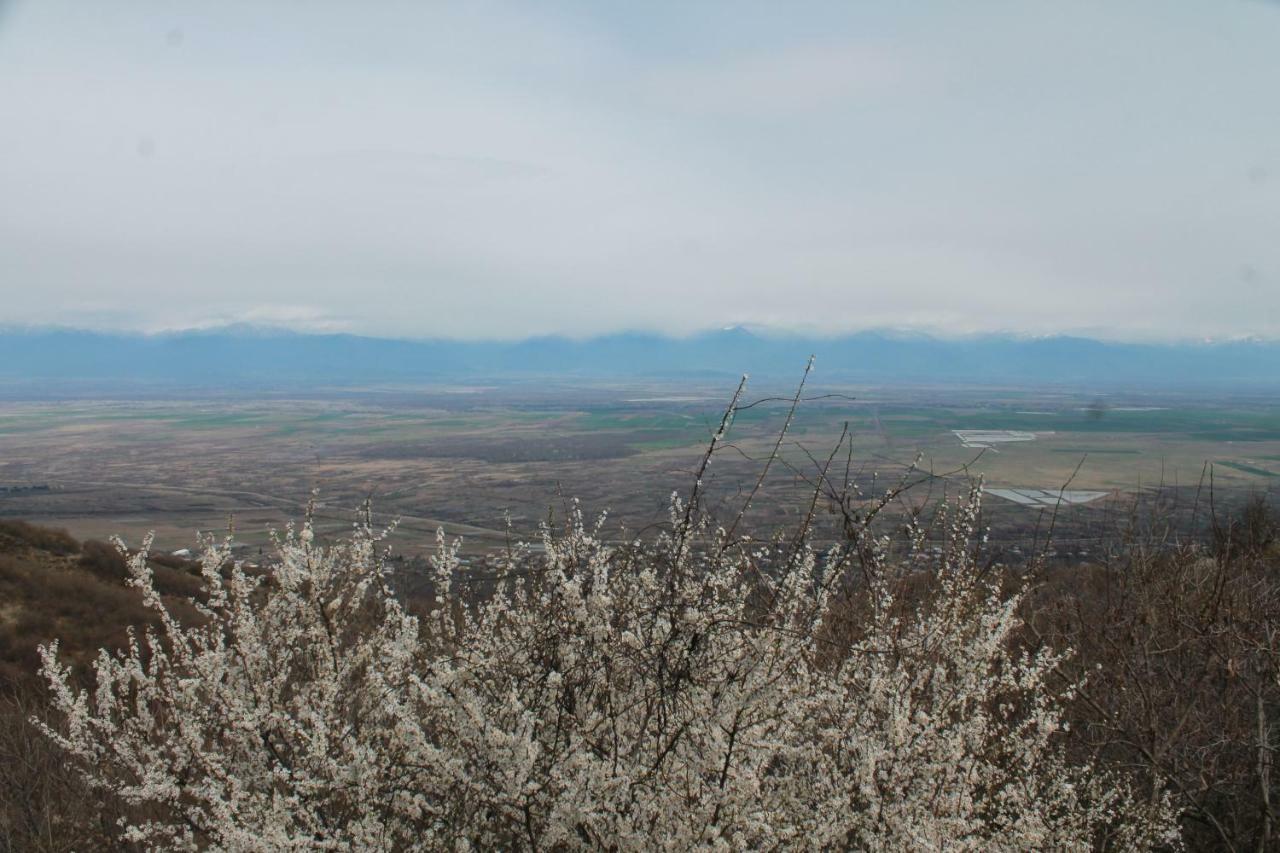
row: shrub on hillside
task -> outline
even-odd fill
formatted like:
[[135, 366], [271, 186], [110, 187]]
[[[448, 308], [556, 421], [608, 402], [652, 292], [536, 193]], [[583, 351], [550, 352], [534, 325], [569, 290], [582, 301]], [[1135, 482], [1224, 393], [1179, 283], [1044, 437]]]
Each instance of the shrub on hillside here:
[[[0, 696], [17, 687], [29, 687], [36, 678], [39, 644], [60, 636], [64, 653], [77, 662], [91, 659], [99, 647], [122, 648], [128, 643], [127, 626], [144, 626], [154, 620], [154, 612], [143, 606], [141, 594], [128, 586], [129, 572], [126, 559], [115, 545], [87, 540], [80, 556], [58, 555], [43, 549], [26, 549], [0, 554]], [[201, 593], [201, 578], [186, 571], [158, 566], [155, 570], [155, 589], [168, 599], [168, 607], [189, 621], [197, 616], [186, 600]]]
[[[365, 523], [349, 538], [323, 547], [308, 523], [280, 539], [270, 572], [252, 577], [233, 563], [227, 547], [208, 543], [202, 558], [201, 624], [183, 624], [157, 593], [145, 549], [129, 559], [129, 572], [161, 627], [143, 632], [123, 655], [100, 654], [92, 693], [77, 690], [55, 644], [42, 651], [58, 722], [44, 728], [98, 788], [115, 792], [132, 811], [122, 836], [147, 845], [188, 849], [474, 847], [842, 847], [860, 849], [1135, 849], [1175, 840], [1172, 810], [1158, 790], [1134, 796], [1123, 779], [1065, 757], [1060, 743], [1062, 694], [1048, 685], [1066, 650], [1029, 652], [1017, 642], [1019, 591], [1004, 596], [981, 578], [972, 540], [980, 493], [976, 488], [949, 510], [947, 542], [907, 601], [887, 541], [865, 528], [853, 530], [845, 544], [817, 554], [801, 535], [764, 550], [701, 523], [691, 507], [674, 506], [670, 530], [650, 541], [612, 547], [578, 515], [559, 535], [546, 528], [539, 548], [513, 551], [484, 579], [467, 575], [441, 534], [435, 565], [433, 606], [419, 621], [393, 596], [379, 536]], [[477, 579], [491, 592], [472, 594]]]
[[129, 576], [127, 562], [124, 555], [114, 544], [93, 540], [89, 540], [83, 543], [81, 554], [78, 561], [79, 566], [105, 579], [121, 581], [127, 580]]
[[1245, 561], [1263, 556], [1280, 541], [1280, 519], [1265, 496], [1261, 494], [1253, 494], [1234, 515], [1221, 522], [1215, 520], [1212, 526], [1213, 542], [1216, 555], [1221, 559], [1229, 561]]
[[[38, 851], [138, 849], [112, 842], [118, 831], [113, 797], [88, 788], [74, 764], [32, 724], [31, 716], [47, 719], [50, 713], [38, 688], [39, 644], [60, 636], [62, 657], [78, 666], [90, 664], [99, 648], [118, 649], [128, 646], [128, 625], [149, 625], [155, 612], [143, 606], [139, 591], [127, 587], [128, 565], [114, 545], [86, 542], [84, 559], [25, 544], [0, 554], [0, 853]], [[181, 597], [199, 591], [201, 580], [181, 570], [160, 568], [159, 588], [167, 595], [169, 608], [186, 622], [197, 616]], [[60, 542], [60, 538], [45, 538], [38, 527], [32, 540]]]
[[[188, 598], [198, 596], [203, 588], [199, 575], [198, 564], [191, 561], [166, 555], [149, 555], [148, 560], [151, 565], [155, 587], [161, 595]], [[129, 582], [128, 551], [121, 542], [103, 542], [90, 540], [84, 543], [78, 565], [105, 579], [125, 583]]]
[[80, 544], [65, 530], [34, 525], [21, 520], [0, 520], [0, 537], [7, 537], [19, 543], [57, 555], [68, 555], [77, 553], [80, 549]]
[[1109, 766], [1131, 768], [1139, 784], [1150, 789], [1170, 788], [1181, 815], [1185, 842], [1195, 850], [1274, 850], [1280, 848], [1280, 775], [1272, 768], [1280, 732], [1280, 586], [1273, 509], [1260, 498], [1252, 498], [1236, 512], [1215, 518], [1205, 544], [1127, 532], [1112, 543], [1114, 552], [1097, 565], [1064, 567], [1044, 580], [1029, 608], [1028, 624], [1049, 642], [1078, 650], [1064, 670], [1092, 672], [1068, 710], [1074, 748]]

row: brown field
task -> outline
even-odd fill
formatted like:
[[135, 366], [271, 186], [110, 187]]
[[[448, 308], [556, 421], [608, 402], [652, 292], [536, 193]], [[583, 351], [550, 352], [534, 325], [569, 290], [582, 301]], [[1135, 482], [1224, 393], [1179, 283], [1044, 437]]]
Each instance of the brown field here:
[[[119, 534], [134, 542], [150, 530], [165, 550], [191, 545], [196, 531], [224, 531], [233, 522], [236, 538], [253, 549], [266, 543], [268, 531], [299, 517], [314, 489], [319, 526], [336, 530], [351, 523], [354, 509], [370, 497], [379, 520], [399, 519], [398, 546], [413, 552], [430, 543], [437, 526], [464, 538], [470, 551], [498, 547], [508, 539], [507, 517], [518, 537], [534, 535], [539, 520], [562, 516], [571, 497], [591, 513], [606, 509], [632, 531], [664, 520], [671, 491], [687, 491], [700, 454], [732, 389], [707, 383], [691, 386], [486, 387], [462, 389], [403, 389], [302, 399], [229, 398], [221, 400], [0, 402], [0, 517], [20, 517], [65, 527], [80, 539]], [[1155, 487], [1207, 492], [1206, 463], [1217, 495], [1267, 489], [1280, 480], [1280, 406], [1251, 399], [1117, 398], [1101, 401], [1085, 395], [1011, 390], [837, 388], [810, 386], [802, 403], [768, 482], [769, 499], [758, 501], [750, 519], [757, 528], [782, 523], [797, 511], [817, 465], [834, 447], [847, 423], [851, 439], [836, 465], [842, 476], [847, 463], [861, 483], [897, 477], [919, 452], [923, 471], [981, 474], [989, 486], [1097, 490], [1123, 495]], [[790, 403], [773, 399], [738, 414], [730, 447], [716, 456], [712, 494], [730, 516], [770, 450]], [[1034, 431], [1037, 439], [978, 450], [964, 447], [952, 429]], [[991, 517], [1026, 527], [1031, 511], [989, 497]], [[790, 392], [766, 388], [746, 395], [746, 402]], [[1083, 519], [1099, 507], [1071, 509]]]

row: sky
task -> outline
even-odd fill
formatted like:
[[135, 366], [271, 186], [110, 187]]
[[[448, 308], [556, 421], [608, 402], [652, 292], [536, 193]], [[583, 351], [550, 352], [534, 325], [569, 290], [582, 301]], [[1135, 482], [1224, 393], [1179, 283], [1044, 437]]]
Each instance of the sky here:
[[1119, 340], [1280, 338], [1280, 3], [1251, 0], [755, 3], [247, 2], [0, 0], [0, 326], [49, 325], [148, 332], [236, 323], [405, 337], [512, 338], [546, 334], [589, 336], [631, 329], [682, 334], [734, 324], [828, 335], [878, 327], [941, 333], [1080, 334]]

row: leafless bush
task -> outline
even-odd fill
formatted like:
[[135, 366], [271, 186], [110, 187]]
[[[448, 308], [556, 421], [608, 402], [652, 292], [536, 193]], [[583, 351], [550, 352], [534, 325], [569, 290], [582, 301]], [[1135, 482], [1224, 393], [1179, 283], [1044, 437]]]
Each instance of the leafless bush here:
[[1155, 541], [1138, 535], [1119, 540], [1111, 557], [1097, 565], [1067, 567], [1046, 578], [1030, 606], [1029, 622], [1042, 638], [1077, 649], [1078, 654], [1063, 672], [1067, 678], [1089, 675], [1070, 711], [1078, 750], [1101, 764], [1132, 774], [1153, 793], [1171, 789], [1182, 812], [1186, 841], [1194, 850], [1268, 850], [1280, 848], [1276, 827], [1277, 780], [1272, 768], [1280, 723], [1280, 574], [1274, 543], [1274, 518], [1265, 502], [1253, 499], [1231, 518], [1214, 520], [1206, 547], [1193, 539]]
[[115, 811], [86, 784], [79, 772], [33, 723], [33, 717], [44, 719], [47, 713], [41, 700], [28, 694], [16, 692], [0, 700], [0, 766], [4, 781], [0, 786], [0, 852], [17, 853], [28, 851], [47, 851], [128, 849], [116, 841]]

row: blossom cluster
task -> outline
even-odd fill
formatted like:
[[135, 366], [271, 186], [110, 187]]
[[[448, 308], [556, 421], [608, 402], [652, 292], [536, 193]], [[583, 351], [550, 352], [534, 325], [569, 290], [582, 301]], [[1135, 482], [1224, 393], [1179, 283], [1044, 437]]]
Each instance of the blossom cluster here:
[[197, 619], [181, 625], [154, 589], [145, 548], [130, 557], [131, 577], [158, 620], [120, 652], [99, 654], [93, 689], [77, 689], [54, 644], [43, 649], [44, 669], [62, 723], [45, 729], [96, 785], [128, 804], [122, 838], [168, 849], [460, 849], [502, 847], [632, 850], [782, 848], [905, 850], [1139, 849], [1176, 842], [1174, 816], [1164, 797], [1134, 794], [1123, 780], [1066, 759], [1061, 744], [1063, 691], [1051, 680], [1066, 651], [1028, 647], [1019, 633], [1020, 588], [1005, 593], [986, 580], [974, 556], [979, 488], [947, 508], [946, 546], [919, 559], [892, 558], [886, 541], [869, 533], [820, 551], [802, 538], [757, 545], [718, 530], [676, 504], [666, 534], [618, 543], [576, 511], [567, 525], [496, 559], [483, 579], [458, 559], [458, 544], [438, 535], [430, 604], [414, 613], [392, 592], [384, 539], [367, 523], [339, 541], [321, 544], [309, 522], [277, 539], [274, 560], [258, 572], [235, 562], [225, 542], [205, 541]]

